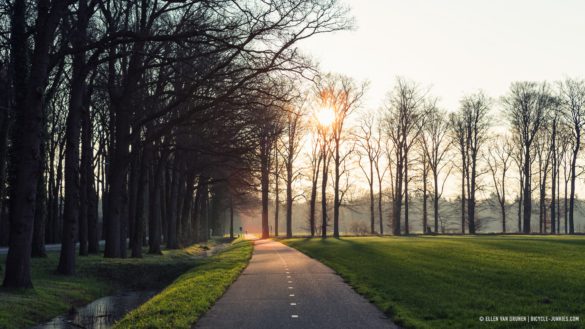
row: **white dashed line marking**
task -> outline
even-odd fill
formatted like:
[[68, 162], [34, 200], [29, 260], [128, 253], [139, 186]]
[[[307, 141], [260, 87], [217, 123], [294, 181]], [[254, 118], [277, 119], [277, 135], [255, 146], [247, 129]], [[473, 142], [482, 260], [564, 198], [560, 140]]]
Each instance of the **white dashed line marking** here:
[[289, 276], [288, 274], [287, 278], [291, 278], [290, 274]]
[[288, 283], [292, 283], [292, 281], [288, 281]]
[[291, 318], [297, 318], [300, 316], [296, 315], [291, 315]]
[[296, 295], [294, 294], [289, 294], [290, 297], [294, 297]]
[[291, 306], [296, 306], [296, 303], [290, 303]]
[[288, 287], [288, 289], [293, 289], [293, 287]]

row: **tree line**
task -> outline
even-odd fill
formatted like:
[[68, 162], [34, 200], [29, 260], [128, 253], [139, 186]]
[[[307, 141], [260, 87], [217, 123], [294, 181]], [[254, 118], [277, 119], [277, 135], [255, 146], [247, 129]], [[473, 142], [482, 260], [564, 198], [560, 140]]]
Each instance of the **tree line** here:
[[[496, 100], [481, 91], [463, 96], [458, 108], [451, 111], [444, 110], [428, 88], [404, 78], [397, 78], [382, 107], [375, 110], [360, 109], [360, 102], [368, 86], [341, 75], [322, 75], [313, 88], [313, 103], [305, 113], [305, 158], [298, 161], [300, 178], [307, 186], [298, 193], [306, 200], [308, 210], [307, 229], [311, 236], [327, 237], [328, 231], [339, 238], [339, 210], [342, 205], [351, 209], [357, 205], [348, 195], [351, 189], [367, 190], [369, 234], [384, 234], [387, 227], [394, 235], [409, 234], [413, 231], [438, 234], [446, 232], [446, 223], [456, 216], [452, 211], [441, 213], [440, 205], [445, 196], [445, 188], [459, 203], [459, 233], [475, 234], [487, 225], [489, 218], [478, 216], [478, 204], [487, 203], [499, 212], [501, 233], [528, 233], [575, 234], [577, 181], [583, 170], [579, 160], [585, 113], [585, 79], [567, 79], [554, 83], [525, 81], [512, 83], [507, 93]], [[290, 163], [290, 153], [282, 154], [290, 138], [284, 131], [281, 144], [275, 139], [274, 225], [278, 228], [279, 178], [287, 184], [287, 201], [291, 198], [290, 176], [285, 177], [279, 174], [278, 156]], [[422, 206], [421, 227], [413, 227], [410, 216], [413, 194]], [[511, 219], [510, 212], [514, 205], [517, 209], [516, 220]], [[288, 215], [286, 236], [292, 236]], [[289, 201], [283, 205], [288, 214], [291, 210]], [[332, 117], [326, 120], [319, 116]]]
[[258, 169], [268, 166], [262, 155], [273, 150], [269, 142], [275, 132], [266, 125], [277, 111], [284, 111], [301, 98], [295, 85], [316, 75], [315, 64], [297, 50], [297, 43], [315, 35], [349, 28], [352, 24], [347, 9], [335, 0], [252, 1], [72, 0], [12, 0], [0, 4], [0, 238], [0, 243], [9, 245], [3, 282], [5, 287], [31, 287], [30, 258], [45, 255], [45, 242], [62, 244], [57, 272], [66, 275], [75, 274], [76, 242], [81, 256], [99, 252], [99, 239], [105, 239], [104, 257], [141, 257], [143, 245], [153, 254], [161, 253], [161, 244], [170, 249], [209, 239], [210, 231], [226, 224], [217, 219], [221, 210], [231, 209], [230, 233], [233, 237], [233, 208], [247, 201], [264, 182], [264, 174]]

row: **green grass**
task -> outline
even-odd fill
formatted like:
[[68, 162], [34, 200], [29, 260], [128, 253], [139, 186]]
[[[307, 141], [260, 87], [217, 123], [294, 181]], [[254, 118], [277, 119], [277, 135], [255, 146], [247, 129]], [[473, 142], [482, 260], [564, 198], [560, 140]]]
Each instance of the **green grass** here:
[[[379, 237], [332, 239], [291, 239], [284, 242], [321, 261], [335, 270], [357, 291], [371, 300], [398, 324], [408, 328], [585, 328], [585, 237], [507, 236], [443, 237], [422, 237]], [[516, 315], [533, 316], [579, 316], [580, 322], [544, 323], [479, 322], [480, 316], [512, 316]]]
[[213, 257], [212, 261], [197, 267], [182, 275], [164, 290], [147, 302], [124, 317], [114, 328], [190, 328], [213, 304], [225, 291], [230, 284], [237, 278], [241, 271], [245, 268], [252, 253], [253, 247], [249, 241], [240, 240], [221, 253]]
[[[68, 277], [56, 274], [55, 270], [57, 266], [59, 256], [59, 252], [49, 252], [47, 258], [37, 258], [32, 260], [32, 275], [34, 288], [27, 290], [9, 290], [0, 288], [0, 328], [4, 329], [19, 328], [25, 328], [50, 319], [65, 312], [73, 306], [80, 306], [100, 297], [109, 295], [120, 290], [152, 290], [161, 289], [181, 274], [196, 266], [208, 261], [196, 258], [203, 250], [202, 246], [194, 245], [181, 250], [163, 251], [163, 256], [145, 254], [143, 259], [107, 259], [97, 255], [77, 258], [77, 275]], [[5, 256], [1, 255], [0, 262], [4, 264]], [[0, 269], [0, 278], [5, 275]]]

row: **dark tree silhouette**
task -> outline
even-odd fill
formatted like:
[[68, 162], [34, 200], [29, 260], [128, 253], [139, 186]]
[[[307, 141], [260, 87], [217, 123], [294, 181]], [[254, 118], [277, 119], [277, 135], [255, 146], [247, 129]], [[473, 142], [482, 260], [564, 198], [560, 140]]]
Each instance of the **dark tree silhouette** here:
[[522, 231], [525, 233], [531, 233], [532, 195], [532, 145], [545, 119], [546, 111], [553, 105], [553, 99], [546, 84], [539, 84], [532, 82], [516, 82], [511, 85], [509, 93], [503, 100], [508, 117], [522, 149], [522, 167], [523, 185], [522, 190], [523, 214]]

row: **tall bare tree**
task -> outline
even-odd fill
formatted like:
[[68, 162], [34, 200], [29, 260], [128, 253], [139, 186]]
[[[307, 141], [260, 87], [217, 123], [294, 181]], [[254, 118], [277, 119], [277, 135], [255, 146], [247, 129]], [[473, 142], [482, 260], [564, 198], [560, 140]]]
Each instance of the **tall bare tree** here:
[[300, 153], [302, 146], [301, 142], [304, 132], [303, 122], [307, 101], [307, 97], [303, 97], [302, 99], [298, 100], [296, 104], [286, 108], [286, 117], [284, 125], [283, 140], [283, 146], [281, 154], [284, 161], [285, 173], [284, 179], [286, 186], [286, 234], [289, 239], [293, 234], [292, 228], [293, 208], [293, 202], [295, 198], [293, 190], [293, 185], [300, 175], [300, 171], [295, 166], [296, 161]]
[[[36, 8], [29, 8], [30, 4], [24, 0], [16, 0], [12, 3], [11, 26], [11, 51], [13, 66], [14, 102], [15, 123], [14, 132], [10, 200], [10, 231], [9, 250], [6, 260], [6, 268], [3, 286], [23, 289], [32, 286], [30, 267], [31, 250], [36, 204], [38, 178], [41, 173], [40, 150], [42, 135], [43, 109], [43, 100], [51, 63], [50, 58], [53, 50], [53, 42], [57, 28], [67, 12], [67, 7], [74, 1], [39, 1]], [[28, 33], [26, 15], [31, 12], [37, 12], [32, 33]], [[28, 48], [32, 43], [32, 51]]]
[[385, 131], [388, 135], [389, 140], [393, 145], [395, 164], [393, 194], [394, 192], [393, 207], [393, 231], [394, 235], [402, 235], [401, 222], [401, 218], [403, 199], [405, 207], [405, 220], [404, 233], [409, 234], [408, 184], [409, 180], [408, 172], [409, 158], [410, 151], [421, 132], [422, 125], [420, 123], [424, 117], [426, 95], [416, 83], [401, 78], [397, 78], [395, 88], [389, 93], [384, 110], [384, 117]]
[[457, 145], [459, 154], [461, 158], [460, 168], [461, 176], [461, 196], [460, 194], [461, 209], [460, 213], [461, 217], [461, 233], [465, 235], [466, 229], [467, 216], [466, 209], [466, 179], [468, 175], [468, 154], [469, 150], [466, 138], [466, 134], [465, 123], [462, 116], [461, 117], [458, 113], [452, 112], [449, 117], [449, 122], [450, 130], [452, 133], [452, 138], [455, 145]]
[[375, 147], [378, 151], [377, 154], [378, 156], [374, 158], [374, 165], [378, 187], [378, 210], [379, 232], [380, 235], [384, 235], [383, 206], [382, 202], [383, 200], [383, 185], [384, 179], [391, 165], [384, 165], [383, 161], [386, 150], [387, 142], [384, 135], [382, 126], [379, 121], [377, 124], [376, 131], [374, 135], [373, 140]]
[[[268, 238], [270, 234], [269, 230], [268, 217], [269, 189], [270, 177], [273, 160], [275, 144], [283, 130], [276, 118], [280, 113], [274, 113], [275, 109], [267, 109], [266, 114], [262, 116], [262, 120], [259, 124], [258, 129], [258, 152], [260, 167], [260, 175], [262, 206], [262, 238]], [[269, 121], [265, 119], [269, 117]]]
[[539, 208], [539, 233], [546, 233], [547, 229], [547, 218], [548, 214], [547, 207], [546, 195], [548, 179], [548, 175], [550, 170], [551, 158], [552, 153], [550, 132], [549, 128], [550, 122], [549, 120], [551, 115], [550, 111], [547, 111], [545, 120], [546, 121], [537, 137], [535, 141], [535, 150], [538, 173]]
[[[377, 175], [381, 175], [379, 166], [377, 163], [381, 159], [382, 146], [376, 134], [376, 123], [374, 115], [368, 112], [364, 115], [361, 118], [358, 125], [357, 139], [358, 151], [358, 164], [363, 173], [369, 188], [369, 200], [370, 222], [370, 234], [376, 234], [375, 221], [375, 204], [374, 181], [376, 178], [373, 173], [376, 171]], [[380, 234], [384, 233], [382, 226], [380, 229]], [[362, 163], [365, 157], [366, 164]], [[377, 192], [381, 195], [381, 189]], [[380, 179], [378, 176], [378, 183]]]
[[482, 92], [478, 92], [464, 97], [461, 101], [461, 106], [459, 110], [452, 119], [452, 126], [456, 140], [459, 144], [460, 151], [462, 158], [462, 174], [464, 178], [462, 183], [466, 186], [462, 189], [463, 199], [466, 199], [467, 221], [469, 233], [476, 234], [476, 194], [478, 187], [478, 183], [477, 179], [480, 174], [478, 164], [482, 150], [486, 143], [490, 126], [490, 119], [489, 114], [491, 102], [489, 98]]
[[[438, 109], [436, 106], [431, 106], [427, 113], [427, 117], [421, 136], [422, 148], [428, 163], [432, 175], [433, 183], [433, 202], [434, 232], [439, 233], [439, 202], [444, 190], [445, 183], [451, 171], [450, 161], [448, 161], [447, 157], [453, 144], [453, 140], [449, 138], [449, 123], [447, 119], [447, 113]], [[441, 181], [438, 179], [446, 168], [447, 172]]]
[[507, 233], [507, 210], [508, 210], [506, 185], [509, 171], [512, 165], [512, 158], [514, 147], [511, 138], [505, 135], [497, 135], [491, 140], [489, 148], [490, 152], [487, 153], [486, 160], [487, 165], [492, 177], [493, 185], [499, 208], [500, 208], [502, 223], [502, 233]]
[[[327, 237], [328, 218], [327, 203], [327, 186], [330, 162], [332, 157], [332, 146], [331, 148], [332, 135], [330, 132], [331, 126], [325, 122], [321, 122], [317, 119], [317, 127], [319, 138], [319, 158], [322, 164], [321, 183], [321, 235], [323, 239]], [[317, 175], [312, 176], [317, 180]]]
[[550, 93], [548, 85], [544, 83], [539, 84], [534, 82], [516, 82], [511, 85], [507, 96], [502, 99], [507, 115], [522, 151], [522, 167], [523, 185], [522, 189], [523, 233], [531, 233], [532, 195], [532, 171], [533, 153], [532, 146], [544, 122], [546, 112], [553, 104], [553, 98]]
[[341, 203], [340, 184], [342, 176], [341, 167], [347, 156], [342, 153], [343, 142], [346, 138], [347, 133], [345, 127], [347, 119], [352, 112], [357, 108], [367, 86], [365, 83], [360, 85], [356, 84], [352, 79], [346, 76], [329, 74], [321, 80], [318, 88], [318, 92], [322, 107], [333, 110], [333, 115], [330, 132], [331, 136], [331, 142], [334, 177], [333, 224], [333, 236], [339, 239], [339, 218]]
[[319, 178], [320, 168], [323, 161], [323, 152], [321, 152], [320, 138], [317, 134], [317, 132], [312, 132], [311, 147], [309, 157], [309, 167], [310, 171], [309, 176], [311, 183], [309, 201], [309, 216], [308, 220], [310, 229], [311, 236], [315, 236], [316, 232], [316, 214], [315, 216], [316, 209], [317, 191]]
[[566, 115], [566, 120], [571, 123], [574, 143], [573, 145], [571, 163], [570, 193], [569, 202], [569, 219], [568, 217], [569, 234], [575, 234], [574, 221], [575, 197], [577, 172], [577, 160], [581, 145], [582, 136], [585, 125], [585, 80], [580, 80], [568, 79], [560, 83], [560, 101]]

